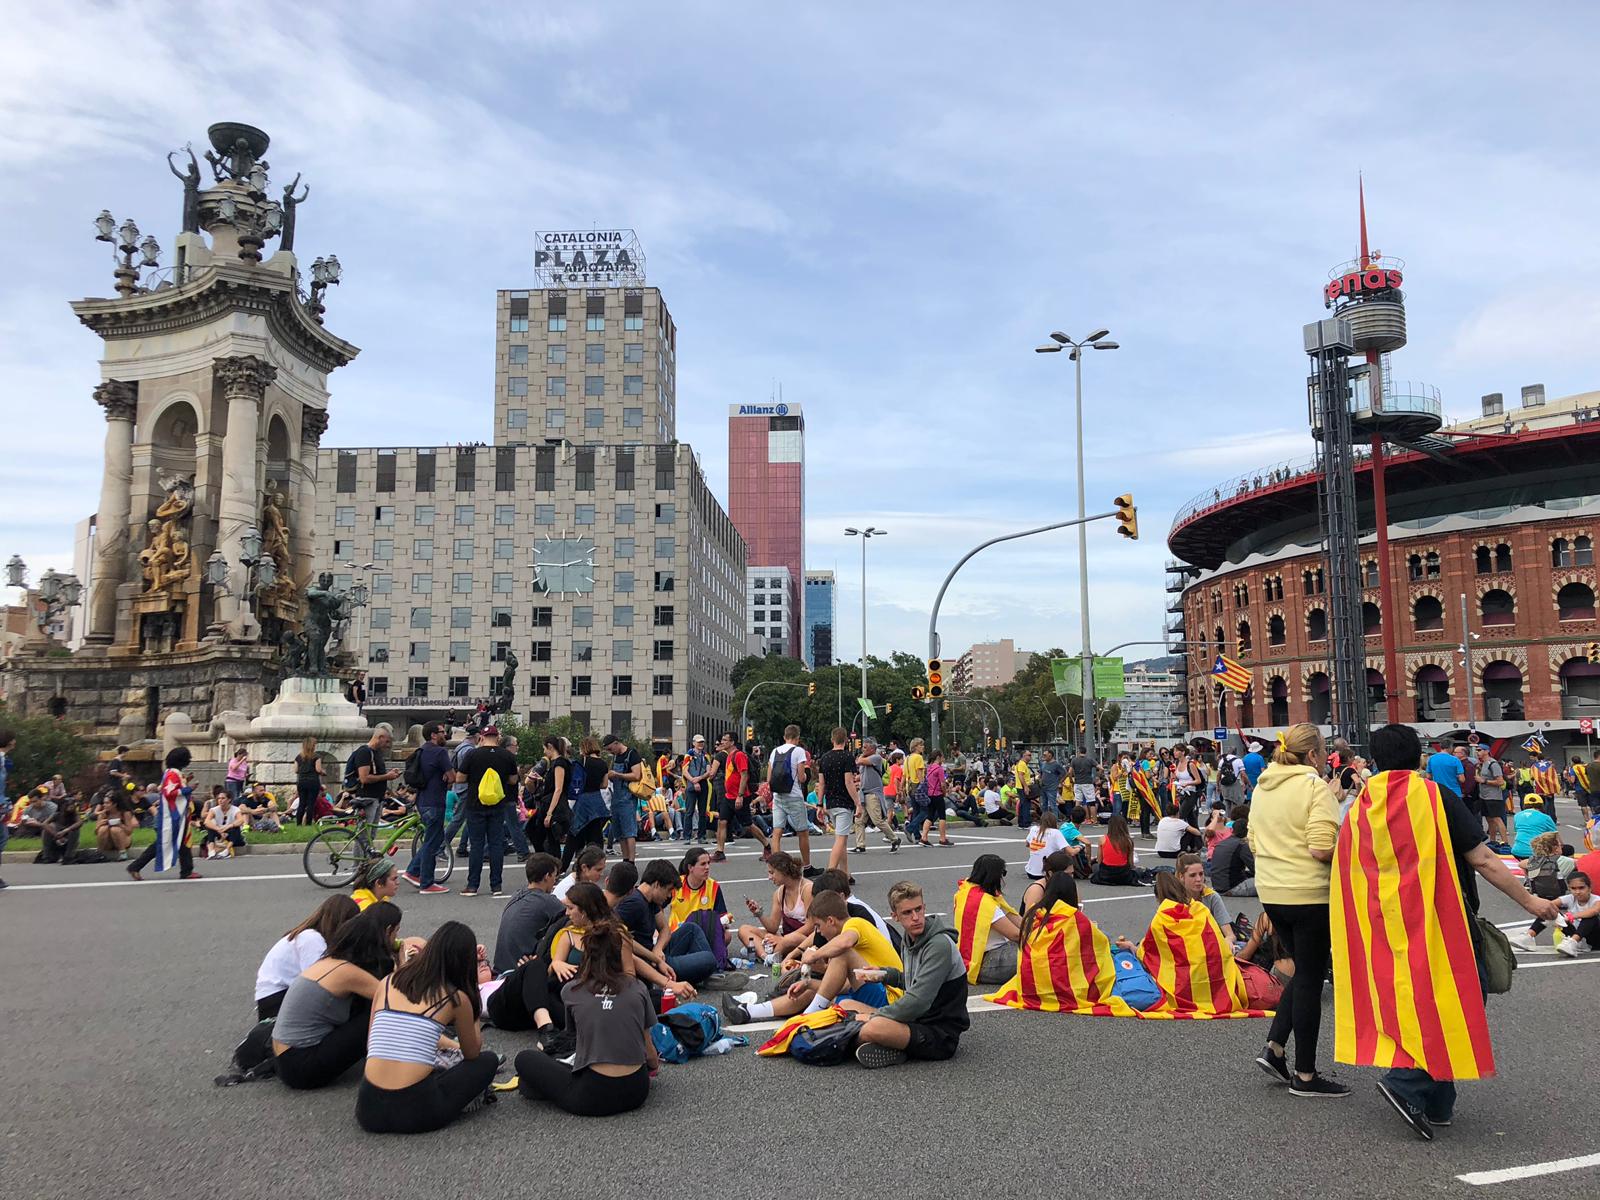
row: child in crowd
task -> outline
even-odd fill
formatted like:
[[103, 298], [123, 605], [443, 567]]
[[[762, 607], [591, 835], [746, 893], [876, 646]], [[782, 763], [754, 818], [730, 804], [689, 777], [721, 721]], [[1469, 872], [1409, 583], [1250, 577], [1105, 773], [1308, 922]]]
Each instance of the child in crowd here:
[[[1576, 958], [1592, 953], [1600, 942], [1600, 898], [1593, 893], [1590, 877], [1584, 872], [1575, 870], [1566, 877], [1567, 893], [1557, 900], [1561, 911], [1558, 924], [1565, 936], [1556, 947], [1558, 952]], [[1544, 921], [1535, 921], [1526, 932], [1509, 938], [1515, 947], [1526, 950], [1535, 950], [1537, 937], [1545, 928]]]
[[1027, 845], [1030, 854], [1024, 870], [1029, 880], [1040, 881], [1044, 874], [1044, 859], [1049, 855], [1058, 851], [1072, 852], [1065, 837], [1060, 830], [1060, 820], [1057, 812], [1046, 810], [1028, 830]]
[[1090, 848], [1083, 838], [1079, 826], [1087, 821], [1089, 814], [1087, 808], [1080, 804], [1075, 804], [1068, 815], [1069, 819], [1060, 825], [1059, 831], [1066, 843], [1066, 847], [1075, 859], [1080, 858], [1090, 852]]

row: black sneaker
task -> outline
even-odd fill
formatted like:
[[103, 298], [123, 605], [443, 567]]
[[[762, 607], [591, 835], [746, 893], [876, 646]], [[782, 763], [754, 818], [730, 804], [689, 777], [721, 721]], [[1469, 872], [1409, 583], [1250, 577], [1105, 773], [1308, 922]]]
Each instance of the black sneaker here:
[[1432, 1141], [1433, 1137], [1432, 1125], [1421, 1111], [1411, 1106], [1387, 1085], [1381, 1081], [1376, 1084], [1377, 1089], [1391, 1105], [1402, 1120], [1406, 1122], [1417, 1135], [1424, 1140]]
[[1289, 1085], [1291, 1095], [1304, 1098], [1336, 1098], [1347, 1097], [1351, 1090], [1346, 1086], [1315, 1073], [1310, 1080], [1303, 1080], [1297, 1075], [1292, 1077]]
[[741, 1025], [751, 1023], [751, 1018], [747, 1008], [736, 1000], [730, 994], [724, 996], [722, 1006], [723, 1016], [728, 1025]]
[[863, 853], [867, 852], [867, 848], [864, 846], [855, 846], [850, 848], [852, 853]]
[[803, 878], [809, 879], [813, 879], [821, 874], [821, 869], [808, 865], [803, 868], [802, 873]]
[[871, 1043], [862, 1042], [856, 1047], [855, 1056], [858, 1063], [869, 1070], [897, 1065], [905, 1062], [908, 1058], [906, 1051]]
[[1275, 1054], [1268, 1045], [1254, 1060], [1264, 1071], [1276, 1081], [1285, 1083], [1289, 1083], [1292, 1077], [1286, 1062], [1286, 1056], [1282, 1054]]

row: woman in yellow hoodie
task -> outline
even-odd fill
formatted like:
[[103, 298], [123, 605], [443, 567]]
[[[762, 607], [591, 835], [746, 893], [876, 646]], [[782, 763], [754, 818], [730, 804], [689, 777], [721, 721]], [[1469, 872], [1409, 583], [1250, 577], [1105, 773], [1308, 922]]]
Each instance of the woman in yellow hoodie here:
[[[1331, 956], [1329, 895], [1331, 866], [1339, 825], [1338, 802], [1322, 775], [1327, 753], [1318, 727], [1299, 723], [1281, 734], [1272, 760], [1257, 782], [1250, 809], [1248, 843], [1255, 856], [1258, 894], [1282, 944], [1294, 962], [1294, 975], [1275, 1013], [1266, 1045], [1255, 1061], [1273, 1078], [1288, 1083], [1292, 1095], [1313, 1098], [1348, 1096], [1348, 1088], [1317, 1074], [1316, 1056], [1321, 1014], [1321, 995]], [[1290, 1071], [1284, 1050], [1292, 1031], [1296, 1050], [1295, 1069]]]

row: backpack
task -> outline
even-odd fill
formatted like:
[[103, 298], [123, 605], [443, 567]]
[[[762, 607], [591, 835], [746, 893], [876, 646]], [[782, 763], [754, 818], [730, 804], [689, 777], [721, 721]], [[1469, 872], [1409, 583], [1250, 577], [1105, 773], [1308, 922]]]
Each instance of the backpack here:
[[402, 780], [407, 787], [420, 791], [425, 784], [422, 766], [420, 747], [406, 759], [403, 771]]
[[1124, 1000], [1131, 1008], [1142, 1012], [1160, 1003], [1163, 997], [1159, 987], [1137, 956], [1133, 952], [1119, 950], [1114, 956], [1116, 978], [1113, 988], [1113, 994]]
[[1475, 919], [1480, 936], [1478, 951], [1485, 978], [1485, 991], [1490, 994], [1504, 994], [1511, 990], [1513, 974], [1518, 968], [1516, 957], [1506, 934], [1484, 917], [1478, 915]]
[[853, 1056], [859, 1040], [863, 1022], [851, 1018], [818, 1028], [803, 1028], [796, 1033], [789, 1045], [789, 1055], [798, 1061], [811, 1065], [825, 1066], [836, 1065]]
[[1221, 787], [1232, 787], [1237, 781], [1237, 777], [1231, 756], [1223, 760], [1218, 773], [1218, 782]]
[[[353, 750], [347, 759], [344, 769], [343, 786], [346, 790], [354, 790], [360, 786], [359, 775], [359, 767], [362, 765], [373, 766], [370, 746], [362, 745]], [[361, 762], [357, 762], [357, 756], [361, 755], [364, 750], [368, 756]]]
[[276, 1018], [267, 1018], [258, 1022], [235, 1048], [232, 1055], [232, 1069], [214, 1079], [215, 1086], [226, 1087], [276, 1075], [276, 1060], [272, 1046], [272, 1035]]
[[651, 1036], [662, 1059], [672, 1063], [681, 1063], [692, 1057], [700, 1057], [723, 1036], [719, 1010], [703, 1003], [679, 1004], [659, 1017], [657, 1023], [651, 1027]]
[[574, 760], [569, 760], [569, 769], [567, 773], [567, 785], [566, 790], [569, 801], [575, 803], [585, 790], [586, 782], [586, 772], [581, 758]]
[[774, 795], [787, 795], [794, 791], [794, 774], [792, 768], [793, 747], [786, 747], [784, 752], [775, 752], [771, 771], [769, 775], [769, 787]]
[[653, 795], [657, 785], [654, 773], [649, 765], [641, 761], [639, 765], [641, 776], [639, 780], [628, 785], [628, 790], [636, 797], [647, 800]]
[[1555, 900], [1565, 893], [1566, 888], [1558, 873], [1558, 863], [1556, 859], [1544, 856], [1529, 859], [1525, 875], [1525, 885], [1534, 895], [1547, 900]]
[[492, 767], [484, 772], [477, 786], [477, 799], [479, 804], [486, 807], [496, 806], [505, 800], [506, 794], [502, 778], [498, 770]]

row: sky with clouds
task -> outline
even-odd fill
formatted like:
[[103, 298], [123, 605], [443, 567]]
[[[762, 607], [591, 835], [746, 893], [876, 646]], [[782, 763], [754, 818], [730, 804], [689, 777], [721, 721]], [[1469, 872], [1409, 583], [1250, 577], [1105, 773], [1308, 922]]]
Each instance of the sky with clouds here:
[[[171, 4], [13, 5], [0, 58], [0, 209], [11, 269], [0, 299], [0, 556], [69, 568], [72, 525], [97, 503], [102, 420], [92, 400], [98, 343], [68, 311], [70, 298], [110, 294], [110, 259], [90, 225], [103, 206], [172, 244], [181, 195], [162, 158], [219, 120], [244, 120], [270, 133], [275, 178], [300, 171], [312, 187], [296, 235], [303, 258], [336, 251], [346, 269], [327, 323], [364, 352], [334, 377], [330, 445], [440, 444], [491, 436], [495, 289], [531, 285], [534, 230], [633, 226], [679, 328], [679, 430], [726, 498], [726, 405], [783, 394], [808, 416], [808, 566], [840, 572], [838, 653], [859, 649], [859, 553], [841, 528], [865, 520], [891, 530], [871, 547], [871, 649], [921, 651], [931, 598], [949, 565], [975, 542], [1075, 512], [1070, 362], [1031, 352], [1049, 331], [1109, 327], [1123, 348], [1086, 361], [1086, 475], [1091, 510], [1131, 488], [1145, 537], [1130, 546], [1105, 522], [1089, 532], [1096, 643], [1160, 637], [1164, 536], [1177, 507], [1221, 478], [1308, 453], [1300, 325], [1318, 317], [1328, 268], [1356, 254], [1356, 177], [1364, 171], [1374, 247], [1405, 260], [1411, 339], [1394, 372], [1440, 386], [1448, 413], [1472, 415], [1482, 394], [1542, 381], [1552, 397], [1597, 388], [1596, 94], [1591, 80], [1600, 9], [1556, 2], [1511, 19], [1498, 3], [1347, 4], [1315, 16], [1295, 6], [1151, 3], [1099, 11], [1080, 5], [716, 5]], [[999, 636], [1035, 648], [1078, 643], [1076, 541], [1068, 531], [985, 551], [956, 581], [940, 622], [947, 652]]]

